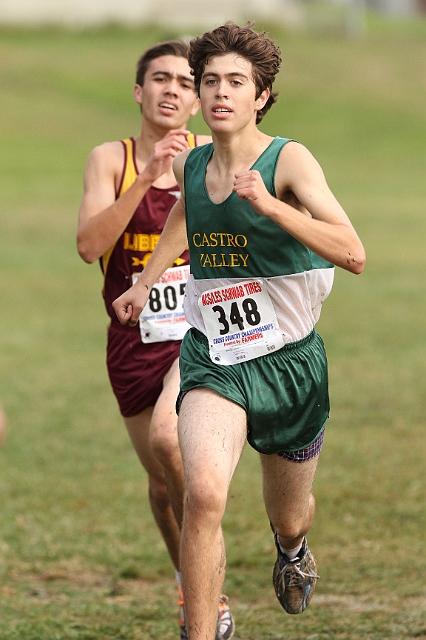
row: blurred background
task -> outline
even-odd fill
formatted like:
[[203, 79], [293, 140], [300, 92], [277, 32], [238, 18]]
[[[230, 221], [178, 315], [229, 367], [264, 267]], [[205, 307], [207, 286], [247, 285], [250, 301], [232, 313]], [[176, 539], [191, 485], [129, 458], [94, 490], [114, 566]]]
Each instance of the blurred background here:
[[261, 0], [216, 0], [215, 4], [197, 0], [181, 0], [178, 4], [170, 0], [128, 0], [123, 6], [112, 0], [92, 0], [90, 4], [81, 0], [71, 0], [65, 4], [55, 0], [2, 0], [0, 7], [0, 19], [2, 23], [31, 25], [48, 23], [53, 24], [80, 26], [98, 25], [110, 21], [132, 26], [149, 22], [158, 24], [185, 28], [192, 26], [210, 28], [215, 24], [220, 24], [231, 17], [236, 22], [248, 19], [269, 19], [276, 23], [301, 26], [312, 20], [312, 13], [324, 11], [330, 14], [340, 10], [349, 21], [354, 20], [365, 19], [365, 12], [370, 9], [387, 16], [402, 17], [415, 16], [426, 12], [426, 0]]
[[[201, 2], [83, 0], [0, 0], [0, 400], [7, 418], [7, 432], [0, 450], [0, 640], [121, 640], [177, 637], [177, 607], [173, 572], [149, 511], [145, 478], [125, 432], [109, 385], [104, 361], [107, 320], [101, 296], [102, 280], [99, 266], [83, 264], [75, 249], [76, 224], [86, 157], [96, 144], [138, 134], [141, 118], [132, 96], [136, 59], [149, 44], [175, 37], [190, 37], [230, 19], [241, 23], [252, 19], [281, 46], [283, 63], [276, 85], [280, 98], [260, 126], [265, 133], [295, 138], [307, 146], [322, 165], [331, 188], [348, 213], [367, 249], [367, 267], [360, 277], [340, 271], [318, 326], [329, 353], [332, 410], [315, 485], [317, 515], [310, 537], [321, 575], [312, 604], [302, 617], [285, 617], [275, 598], [271, 582], [274, 549], [262, 501], [257, 455], [247, 447], [234, 479], [224, 526], [228, 556], [226, 587], [237, 622], [236, 639], [393, 639], [426, 637], [425, 535], [426, 380], [426, 215], [426, 8], [424, 0], [261, 0]], [[199, 114], [190, 125], [194, 132], [207, 133]]]

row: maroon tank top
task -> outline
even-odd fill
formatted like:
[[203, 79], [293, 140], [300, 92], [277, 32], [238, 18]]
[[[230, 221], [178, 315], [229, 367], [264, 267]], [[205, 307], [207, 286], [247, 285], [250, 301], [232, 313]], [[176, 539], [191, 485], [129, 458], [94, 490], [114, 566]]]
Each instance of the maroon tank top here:
[[[132, 285], [132, 275], [141, 272], [146, 265], [158, 241], [170, 211], [181, 194], [177, 184], [169, 189], [161, 189], [154, 187], [149, 188], [123, 233], [117, 241], [100, 259], [100, 265], [104, 275], [104, 282], [103, 295], [107, 312], [113, 323], [121, 326], [112, 307], [112, 302]], [[138, 173], [135, 158], [135, 142], [133, 138], [122, 141], [124, 149], [124, 159], [123, 172], [117, 197], [121, 196], [133, 183]], [[189, 264], [189, 252], [185, 251], [175, 263], [177, 265]], [[139, 331], [138, 325], [132, 328], [125, 325], [130, 331]]]

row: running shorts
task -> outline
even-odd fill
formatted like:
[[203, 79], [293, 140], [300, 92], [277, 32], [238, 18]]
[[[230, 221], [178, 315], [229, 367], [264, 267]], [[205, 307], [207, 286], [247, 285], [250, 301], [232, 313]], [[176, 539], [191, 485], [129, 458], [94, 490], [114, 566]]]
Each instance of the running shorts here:
[[207, 338], [193, 327], [183, 338], [180, 357], [181, 391], [180, 399], [189, 390], [199, 387], [208, 387], [243, 407], [247, 415], [247, 441], [258, 452], [268, 454], [297, 451], [306, 448], [315, 441], [324, 427], [329, 414], [328, 380], [327, 361], [323, 341], [315, 330], [301, 340], [286, 345], [276, 352], [245, 362], [229, 366], [222, 366], [212, 362], [209, 356]]
[[118, 402], [119, 408], [123, 417], [133, 417], [148, 407], [154, 406], [162, 390], [164, 378], [179, 355], [181, 341], [170, 341], [146, 344], [142, 343], [138, 324], [134, 330], [114, 324], [109, 325], [107, 344], [107, 368], [112, 388]]

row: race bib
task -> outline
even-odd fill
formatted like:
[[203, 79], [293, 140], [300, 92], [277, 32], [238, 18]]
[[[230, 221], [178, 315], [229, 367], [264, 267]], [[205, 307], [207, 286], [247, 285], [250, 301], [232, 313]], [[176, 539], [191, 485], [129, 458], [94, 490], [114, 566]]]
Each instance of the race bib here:
[[207, 291], [200, 296], [198, 302], [205, 324], [209, 345], [210, 358], [213, 362], [223, 365], [231, 365], [250, 360], [265, 355], [281, 348], [284, 343], [270, 296], [259, 281], [249, 281]]
[[[190, 272], [188, 265], [169, 268], [155, 284], [150, 293], [149, 299], [139, 319], [142, 342], [147, 343], [161, 342], [175, 340], [181, 340], [190, 326], [186, 321], [183, 311], [183, 301], [186, 283]], [[141, 273], [136, 273], [131, 276], [133, 285]]]

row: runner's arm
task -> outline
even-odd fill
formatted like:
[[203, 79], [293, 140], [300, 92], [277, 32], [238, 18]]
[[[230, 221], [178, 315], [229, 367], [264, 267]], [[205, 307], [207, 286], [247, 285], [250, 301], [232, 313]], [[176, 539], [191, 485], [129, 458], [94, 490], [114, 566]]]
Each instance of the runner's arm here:
[[[255, 210], [261, 215], [268, 217], [321, 257], [332, 263], [356, 274], [361, 273], [365, 263], [365, 254], [363, 246], [348, 217], [328, 186], [320, 166], [307, 149], [297, 143], [289, 143], [284, 147], [277, 165], [276, 178], [277, 191], [281, 199], [275, 198], [268, 192], [259, 173], [255, 171], [236, 173], [234, 189], [241, 198], [248, 199]], [[296, 196], [300, 208], [296, 208], [283, 201], [285, 194], [290, 191]]]
[[127, 226], [139, 204], [152, 184], [164, 173], [169, 170], [175, 156], [188, 147], [186, 136], [189, 132], [183, 129], [169, 131], [166, 136], [154, 145], [153, 151], [144, 169], [137, 177], [135, 182], [123, 195], [116, 199], [116, 189], [123, 169], [124, 157], [122, 142], [106, 143], [95, 148], [88, 157], [84, 177], [84, 193], [79, 214], [77, 240], [77, 247], [80, 255], [87, 263], [92, 263], [105, 253], [119, 238]]
[[125, 194], [117, 200], [115, 191], [118, 178], [123, 168], [124, 154], [121, 142], [105, 143], [91, 151], [87, 162], [84, 175], [84, 193], [79, 213], [77, 239], [77, 247], [79, 254], [85, 262], [92, 263], [105, 253], [117, 240], [123, 232], [150, 185], [148, 181], [137, 180]]

